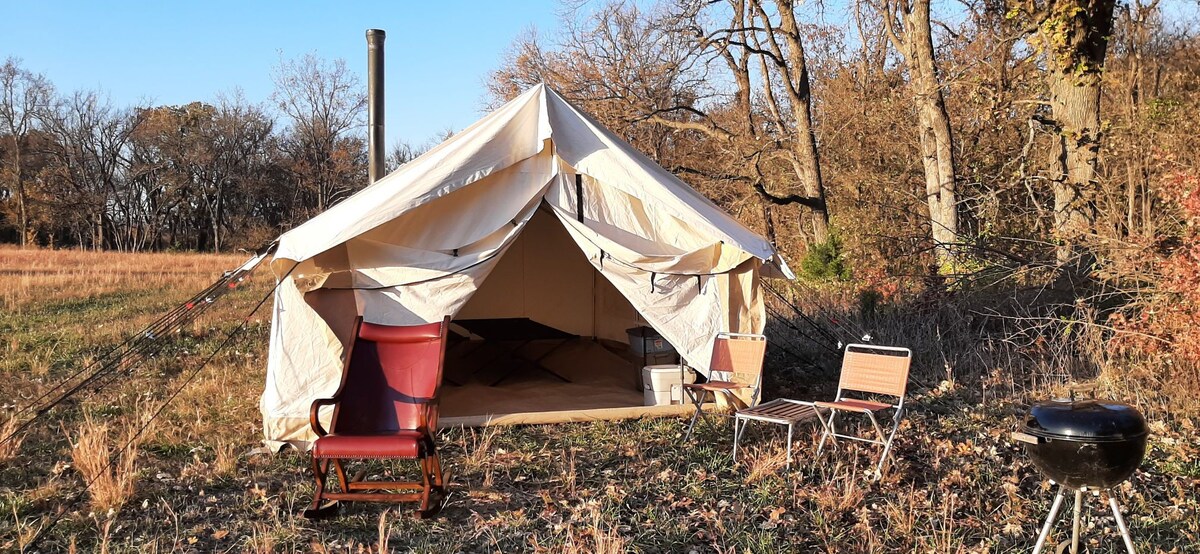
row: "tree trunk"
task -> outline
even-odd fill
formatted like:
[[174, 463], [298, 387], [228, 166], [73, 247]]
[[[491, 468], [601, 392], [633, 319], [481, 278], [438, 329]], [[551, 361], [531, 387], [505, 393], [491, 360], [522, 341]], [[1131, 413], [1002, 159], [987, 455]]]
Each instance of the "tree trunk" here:
[[101, 251], [103, 248], [103, 217], [98, 213], [94, 216], [93, 229], [93, 250], [97, 252]]
[[1052, 176], [1055, 232], [1061, 242], [1056, 254], [1060, 263], [1067, 263], [1078, 258], [1081, 250], [1080, 239], [1091, 232], [1095, 221], [1096, 172], [1100, 143], [1103, 134], [1100, 119], [1101, 76], [1109, 36], [1112, 31], [1115, 0], [1070, 0], [1051, 4], [1047, 18], [1041, 22], [1041, 39], [1046, 49], [1049, 98], [1052, 115], [1059, 135], [1056, 174]]
[[14, 160], [15, 164], [14, 175], [17, 197], [19, 236], [20, 245], [23, 249], [31, 243], [31, 235], [29, 223], [27, 201], [27, 192], [24, 185], [23, 178], [20, 137], [16, 135], [13, 136], [14, 148]]
[[792, 99], [791, 106], [797, 127], [791, 151], [805, 196], [817, 200], [817, 205], [811, 208], [811, 229], [815, 244], [824, 243], [828, 237], [829, 217], [811, 111], [811, 93], [809, 72], [807, 68], [803, 43], [791, 0], [778, 0], [778, 7], [781, 17], [781, 29], [786, 40], [789, 74], [795, 77], [787, 80]]
[[773, 212], [773, 207], [771, 203], [763, 200], [762, 207], [766, 237], [773, 248], [777, 248], [777, 238], [774, 221]]
[[1090, 232], [1095, 218], [1094, 201], [1096, 189], [1095, 177], [1101, 131], [1099, 117], [1100, 86], [1098, 78], [1092, 84], [1081, 84], [1071, 75], [1053, 69], [1050, 73], [1050, 94], [1053, 117], [1058, 124], [1058, 170], [1052, 181], [1055, 202], [1054, 215], [1056, 232], [1065, 244], [1059, 251], [1060, 262], [1071, 256], [1073, 249], [1070, 245], [1078, 243], [1079, 239]]
[[938, 260], [943, 263], [953, 262], [952, 246], [958, 239], [958, 220], [952, 131], [935, 63], [931, 29], [929, 0], [915, 0], [910, 10], [903, 13], [904, 35], [902, 42], [904, 56], [908, 66], [918, 114], [918, 133], [925, 179], [926, 196], [932, 235]]

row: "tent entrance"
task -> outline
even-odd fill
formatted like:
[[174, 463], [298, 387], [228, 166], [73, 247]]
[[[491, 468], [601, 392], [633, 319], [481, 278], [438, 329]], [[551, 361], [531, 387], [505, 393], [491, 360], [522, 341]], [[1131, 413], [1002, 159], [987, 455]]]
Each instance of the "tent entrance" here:
[[[643, 406], [644, 397], [637, 379], [641, 361], [626, 352], [627, 345], [613, 341], [582, 338], [561, 345], [551, 341], [537, 341], [526, 344], [518, 354], [523, 360], [515, 361], [508, 358], [507, 347], [482, 341], [477, 345], [461, 342], [452, 346], [447, 355], [447, 377], [466, 371], [473, 372], [470, 380], [458, 386], [445, 382], [441, 394], [441, 426], [535, 423], [627, 418], [659, 413], [664, 415], [683, 413], [682, 406]], [[524, 361], [538, 357], [550, 349], [555, 350], [539, 362], [570, 380], [564, 381], [531, 367]], [[503, 378], [500, 383], [491, 386], [487, 381]]]
[[633, 417], [654, 413], [682, 413], [682, 406], [646, 407], [640, 381], [642, 358], [630, 353], [625, 329], [645, 324], [634, 308], [589, 262], [558, 220], [544, 210], [539, 210], [456, 317], [452, 329], [455, 337], [448, 346], [441, 400], [442, 425], [479, 425], [503, 423], [537, 423]]

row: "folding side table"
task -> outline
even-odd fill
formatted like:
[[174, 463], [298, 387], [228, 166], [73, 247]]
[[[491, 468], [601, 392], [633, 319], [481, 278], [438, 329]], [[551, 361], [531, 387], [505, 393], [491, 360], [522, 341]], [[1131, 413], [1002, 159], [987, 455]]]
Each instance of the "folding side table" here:
[[750, 421], [759, 421], [787, 426], [787, 459], [786, 466], [789, 470], [792, 457], [792, 441], [794, 425], [800, 422], [818, 417], [817, 411], [812, 402], [779, 398], [759, 405], [755, 407], [738, 411], [735, 415], [735, 432], [733, 452], [733, 459], [736, 463], [738, 445], [742, 434]]

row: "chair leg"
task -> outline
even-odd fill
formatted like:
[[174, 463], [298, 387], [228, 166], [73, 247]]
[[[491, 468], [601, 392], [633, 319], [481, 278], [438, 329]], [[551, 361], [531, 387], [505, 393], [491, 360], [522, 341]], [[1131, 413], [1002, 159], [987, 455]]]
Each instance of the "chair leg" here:
[[884, 447], [876, 467], [875, 476], [876, 479], [882, 479], [882, 469], [884, 465], [891, 446], [891, 439], [899, 425], [893, 425], [892, 434], [885, 434], [882, 428], [879, 424], [873, 412], [865, 412], [870, 421], [879, 438], [878, 443], [884, 445]]
[[327, 462], [318, 459], [313, 456], [312, 461], [315, 484], [313, 499], [310, 510], [316, 510], [320, 505], [325, 488], [325, 475], [327, 468]]
[[[697, 405], [697, 410], [696, 414], [707, 428], [715, 434], [721, 433], [721, 431], [714, 422], [714, 418], [720, 416], [710, 413], [705, 415], [701, 410], [703, 402]], [[727, 403], [730, 407], [734, 406], [730, 400], [732, 395], [726, 391], [707, 391], [712, 393], [712, 403], [718, 404], [718, 393], [723, 394], [727, 401]], [[706, 393], [703, 398], [707, 399], [708, 395]]]
[[819, 409], [817, 412], [818, 418], [821, 421], [823, 429], [821, 440], [820, 440], [816, 454], [819, 455], [822, 451], [826, 440], [830, 440], [832, 444], [836, 444], [836, 439], [834, 436], [834, 422], [837, 412], [831, 409], [829, 412], [829, 416], [828, 420], [821, 418]]
[[882, 478], [882, 470], [886, 463], [894, 438], [899, 426], [899, 421], [895, 421], [890, 432], [887, 437], [884, 446], [877, 468], [876, 473], [879, 478]]
[[433, 487], [432, 478], [432, 469], [429, 456], [419, 458], [419, 462], [421, 467], [422, 479], [422, 488], [419, 506], [417, 513], [418, 517], [425, 518], [433, 513], [430, 507], [431, 496]]
[[792, 460], [792, 452], [793, 430], [794, 425], [792, 423], [788, 423], [787, 428], [787, 445], [786, 449], [787, 457], [785, 464], [785, 469], [790, 470], [790, 464]]
[[836, 445], [837, 441], [837, 435], [835, 419], [839, 412], [833, 411], [830, 415], [829, 423], [830, 439], [832, 444]]
[[735, 427], [734, 432], [733, 455], [733, 461], [736, 465], [737, 460], [737, 456], [740, 439], [741, 436], [749, 422], [749, 420], [743, 420], [735, 416], [734, 421], [734, 425]]
[[313, 456], [312, 462], [315, 481], [315, 485], [312, 504], [303, 513], [303, 517], [310, 519], [315, 519], [327, 517], [336, 513], [339, 505], [335, 501], [323, 506], [322, 503], [326, 486], [326, 474], [329, 468], [329, 460], [319, 460]]
[[349, 484], [349, 480], [342, 461], [341, 459], [333, 459], [332, 462], [339, 481], [339, 483], [343, 492], [350, 492]]
[[[707, 396], [707, 391], [702, 390], [698, 391], [693, 391], [689, 389], [685, 389], [696, 410], [688, 427], [682, 442], [688, 442], [693, 431], [702, 413], [702, 405]], [[696, 394], [700, 395], [698, 400]]]
[[430, 455], [433, 472], [433, 480], [435, 488], [440, 491], [444, 491], [445, 486], [442, 468], [440, 462], [440, 455], [435, 451]]

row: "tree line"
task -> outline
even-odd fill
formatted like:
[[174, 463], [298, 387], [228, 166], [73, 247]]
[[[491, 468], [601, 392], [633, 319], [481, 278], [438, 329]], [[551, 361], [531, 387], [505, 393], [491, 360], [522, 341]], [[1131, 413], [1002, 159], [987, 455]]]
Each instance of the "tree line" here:
[[[792, 260], [852, 253], [864, 273], [973, 273], [980, 267], [1015, 272], [1045, 266], [1087, 273], [1118, 260], [1137, 262], [1148, 248], [1167, 248], [1182, 235], [1185, 213], [1165, 183], [1200, 166], [1194, 147], [1200, 46], [1186, 5], [1165, 5], [1159, 0], [971, 0], [933, 5], [930, 0], [851, 0], [836, 5], [779, 0], [661, 0], [649, 3], [611, 1], [568, 6], [554, 36], [521, 35], [485, 82], [492, 103], [501, 103], [540, 81], [551, 86], [774, 242]], [[9, 58], [0, 71], [0, 241], [129, 250], [176, 248], [215, 251], [262, 242], [344, 198], [365, 184], [364, 89], [342, 61], [328, 62], [311, 55], [279, 62], [269, 103], [252, 103], [239, 94], [178, 106], [114, 106], [96, 92], [58, 93], [47, 79]], [[393, 166], [418, 153], [401, 143], [389, 155]]]
[[[327, 61], [311, 54], [280, 62], [273, 70], [275, 89], [268, 102], [253, 103], [237, 90], [210, 101], [174, 106], [115, 106], [98, 91], [58, 92], [47, 77], [24, 67], [19, 59], [9, 57], [0, 68], [0, 243], [130, 251], [175, 249], [215, 251], [258, 246], [365, 186], [367, 157], [363, 128], [366, 102], [365, 88], [341, 60]], [[388, 160], [393, 167], [416, 155], [414, 149], [402, 143], [394, 148]]]
[[854, 251], [863, 265], [896, 274], [919, 272], [930, 263], [943, 273], [963, 273], [998, 263], [1012, 272], [1035, 265], [1089, 272], [1101, 261], [1127, 257], [1180, 232], [1182, 210], [1161, 184], [1173, 174], [1199, 167], [1194, 143], [1200, 46], [1186, 5], [1165, 6], [1158, 0], [977, 0], [931, 5], [931, 0], [852, 0], [837, 5], [779, 0], [663, 0], [656, 3], [608, 2], [593, 10], [569, 12], [556, 35], [544, 37], [532, 32], [518, 39], [487, 83], [496, 102], [543, 80], [766, 235], [794, 259], [828, 249], [831, 233], [837, 249]]

